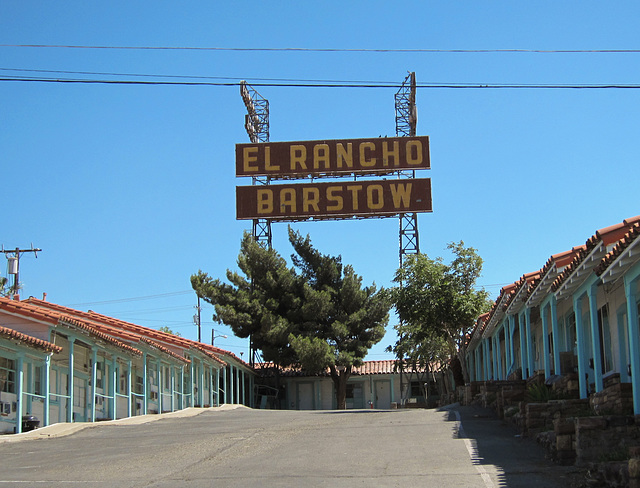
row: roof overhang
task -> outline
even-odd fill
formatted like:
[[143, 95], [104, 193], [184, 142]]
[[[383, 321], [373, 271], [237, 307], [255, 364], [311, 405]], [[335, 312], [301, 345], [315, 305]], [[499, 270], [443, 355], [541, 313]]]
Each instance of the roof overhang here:
[[637, 263], [640, 259], [640, 239], [636, 239], [629, 244], [626, 248], [605, 270], [600, 276], [603, 283], [612, 283], [618, 280], [629, 268]]
[[573, 295], [578, 288], [590, 277], [595, 268], [601, 261], [608, 251], [603, 241], [599, 241], [587, 255], [563, 281], [555, 292], [556, 298], [561, 299], [567, 298]]

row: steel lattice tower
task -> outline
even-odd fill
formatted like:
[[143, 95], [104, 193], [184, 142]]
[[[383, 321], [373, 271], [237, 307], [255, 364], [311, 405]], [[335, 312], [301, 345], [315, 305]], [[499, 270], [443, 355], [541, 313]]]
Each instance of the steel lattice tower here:
[[[247, 109], [247, 113], [245, 116], [245, 127], [251, 143], [269, 142], [269, 101], [263, 97], [252, 87], [244, 81], [240, 81], [240, 92], [244, 103]], [[252, 234], [257, 242], [265, 244], [268, 248], [272, 248], [272, 237], [271, 224], [270, 220], [264, 219], [253, 219]], [[252, 177], [252, 185], [269, 185], [270, 179], [268, 176]]]
[[[403, 82], [401, 87], [395, 95], [396, 127], [396, 135], [406, 137], [416, 136], [417, 117], [416, 98], [416, 81], [415, 72], [410, 72]], [[419, 241], [417, 213], [405, 213], [399, 215], [399, 257], [400, 267], [404, 263], [404, 257], [408, 254], [419, 254]], [[398, 178], [415, 178], [415, 171], [398, 171]]]

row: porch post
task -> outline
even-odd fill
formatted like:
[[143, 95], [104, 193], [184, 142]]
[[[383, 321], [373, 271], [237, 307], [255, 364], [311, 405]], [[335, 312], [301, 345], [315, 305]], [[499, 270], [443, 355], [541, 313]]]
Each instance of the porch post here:
[[44, 371], [43, 385], [44, 395], [44, 405], [43, 422], [43, 426], [48, 426], [50, 423], [50, 380], [51, 362], [51, 358], [52, 354], [47, 354], [45, 357], [45, 361], [43, 369]]
[[96, 394], [97, 372], [97, 349], [94, 345], [92, 348], [92, 356], [91, 391], [91, 422], [96, 422]]
[[543, 350], [544, 362], [544, 373], [545, 379], [550, 378], [550, 363], [549, 334], [547, 311], [549, 307], [545, 305], [541, 307], [542, 329]]
[[526, 331], [524, 326], [524, 314], [519, 312], [518, 317], [518, 325], [520, 337], [520, 346], [521, 356], [520, 360], [521, 364], [522, 376], [523, 379], [527, 379], [528, 358], [527, 349], [527, 336]]
[[147, 357], [147, 353], [143, 351], [143, 411], [142, 415], [146, 415], [148, 412], [148, 378]]
[[550, 301], [551, 324], [552, 326], [553, 356], [554, 360], [554, 373], [558, 375], [562, 374], [560, 363], [560, 337], [558, 320], [557, 311], [557, 300], [554, 294]]
[[162, 366], [159, 357], [156, 363], [157, 373], [157, 390], [158, 414], [162, 414], [163, 403], [162, 399], [163, 387]]
[[214, 406], [220, 406], [220, 387], [219, 389], [220, 381], [220, 369], [216, 367], [215, 388], [215, 399], [216, 405]]
[[72, 424], [73, 421], [74, 397], [74, 350], [75, 338], [69, 338], [69, 363], [68, 386], [68, 402], [67, 421]]
[[634, 409], [634, 415], [640, 415], [640, 338], [638, 332], [639, 321], [638, 312], [638, 308], [636, 304], [638, 299], [636, 290], [638, 278], [628, 280], [625, 275], [625, 289], [627, 313], [627, 323], [630, 352], [631, 379]]
[[175, 411], [175, 372], [174, 365], [170, 365], [170, 370], [171, 398], [171, 412]]
[[528, 373], [526, 377], [528, 378], [532, 376], [534, 372], [534, 358], [532, 348], [533, 350], [533, 339], [531, 333], [531, 309], [527, 306], [524, 313], [525, 317], [525, 329], [527, 346], [527, 357]]
[[595, 283], [587, 288], [587, 293], [590, 315], [590, 321], [592, 340], [592, 349], [596, 392], [603, 390], [602, 368], [601, 357], [602, 353], [601, 338], [599, 331], [599, 327], [597, 311], [597, 301], [596, 297], [597, 289], [597, 283]]
[[132, 417], [132, 383], [131, 385], [132, 379], [132, 360], [129, 358], [128, 362], [127, 385], [128, 383], [127, 394], [128, 400], [127, 417]]
[[112, 405], [112, 419], [115, 420], [117, 419], [117, 399], [118, 383], [117, 362], [117, 358], [114, 354], [112, 357], [111, 375], [112, 379], [111, 391], [112, 397], [111, 401]]
[[574, 296], [573, 300], [573, 304], [575, 319], [577, 348], [578, 356], [578, 364], [579, 384], [580, 398], [588, 398], [588, 380], [586, 376], [587, 372], [585, 370], [585, 359], [584, 342], [582, 322], [582, 296]]
[[15, 433], [21, 433], [22, 431], [23, 401], [24, 377], [24, 373], [23, 369], [24, 365], [24, 360], [23, 355], [21, 352], [17, 359], [16, 368], [17, 381], [16, 382], [16, 395], [17, 399], [16, 412], [16, 424]]

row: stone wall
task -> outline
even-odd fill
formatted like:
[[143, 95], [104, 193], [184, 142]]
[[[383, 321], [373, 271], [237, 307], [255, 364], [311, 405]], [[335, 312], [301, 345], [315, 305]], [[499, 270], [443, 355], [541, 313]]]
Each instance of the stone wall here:
[[603, 385], [604, 387], [602, 391], [595, 393], [590, 396], [590, 401], [591, 407], [596, 414], [601, 415], [633, 415], [633, 400], [632, 385], [629, 383], [621, 383], [619, 374], [615, 374], [606, 378]]

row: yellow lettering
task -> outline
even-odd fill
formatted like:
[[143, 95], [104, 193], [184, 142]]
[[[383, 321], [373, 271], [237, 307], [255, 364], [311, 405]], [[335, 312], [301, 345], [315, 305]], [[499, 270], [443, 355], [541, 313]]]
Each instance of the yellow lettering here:
[[351, 191], [352, 195], [352, 207], [354, 210], [358, 210], [358, 194], [361, 189], [362, 189], [362, 185], [349, 185], [348, 187], [347, 185], [347, 190]]
[[257, 162], [257, 156], [258, 148], [249, 146], [243, 148], [243, 169], [245, 172], [258, 171], [258, 165], [252, 166], [251, 163]]
[[314, 169], [319, 169], [320, 164], [324, 164], [324, 169], [329, 169], [330, 167], [329, 146], [326, 144], [315, 144], [313, 150], [313, 165]]
[[319, 199], [320, 197], [318, 188], [303, 187], [303, 198], [302, 200], [303, 212], [308, 212], [312, 210], [316, 212], [320, 212], [319, 207]]
[[374, 143], [370, 142], [364, 142], [359, 145], [360, 165], [363, 167], [374, 167], [376, 164], [376, 158], [372, 158], [368, 159], [367, 158], [366, 150], [375, 151], [375, 147]]
[[290, 168], [292, 171], [296, 171], [296, 164], [299, 164], [300, 169], [307, 170], [306, 161], [306, 150], [305, 146], [301, 145], [291, 145], [290, 150]]
[[285, 213], [287, 206], [290, 212], [295, 213], [296, 211], [296, 193], [295, 189], [291, 188], [285, 188], [280, 191], [280, 212]]
[[325, 208], [329, 211], [338, 211], [343, 209], [343, 197], [339, 195], [334, 195], [334, 191], [341, 191], [343, 187], [339, 186], [331, 186], [327, 188], [327, 200], [336, 203], [333, 205], [329, 205]]
[[257, 194], [257, 206], [258, 214], [269, 214], [273, 212], [273, 194], [272, 190], [268, 189], [258, 189]]
[[[406, 157], [408, 165], [418, 165], [422, 164], [423, 160], [422, 145], [420, 141], [416, 140], [411, 140], [406, 142]], [[413, 150], [415, 147], [415, 156], [414, 158]]]
[[346, 150], [342, 143], [338, 143], [336, 146], [337, 154], [337, 169], [342, 168], [343, 162], [347, 168], [353, 168], [353, 156], [352, 143], [347, 143], [347, 147]]
[[408, 183], [406, 184], [402, 184], [390, 185], [394, 207], [394, 208], [398, 209], [401, 205], [405, 208], [409, 208], [412, 187], [412, 183]]
[[382, 149], [383, 165], [384, 167], [388, 167], [390, 164], [390, 159], [393, 158], [393, 166], [399, 166], [399, 141], [393, 141], [393, 150], [389, 150], [389, 145], [387, 141], [383, 141]]
[[[383, 208], [384, 204], [383, 193], [383, 189], [382, 185], [369, 185], [367, 188], [367, 205], [369, 209], [375, 210]], [[374, 195], [375, 197], [375, 203], [374, 200]]]
[[265, 146], [265, 170], [268, 171], [279, 171], [281, 166], [277, 165], [271, 165], [270, 156], [270, 148], [269, 146]]

